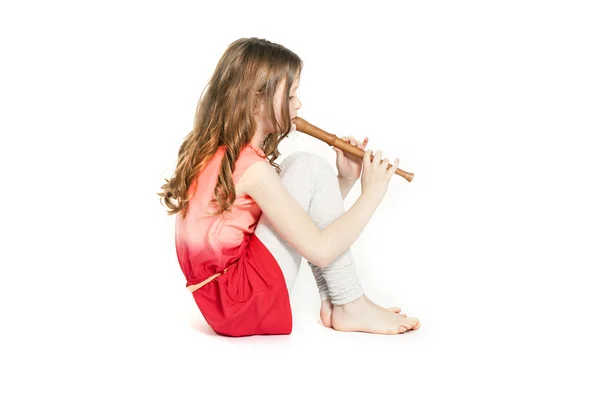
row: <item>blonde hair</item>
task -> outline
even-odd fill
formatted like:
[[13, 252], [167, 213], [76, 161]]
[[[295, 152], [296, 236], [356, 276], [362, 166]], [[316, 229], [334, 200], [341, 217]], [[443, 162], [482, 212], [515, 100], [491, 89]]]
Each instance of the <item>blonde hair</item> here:
[[[210, 160], [220, 146], [225, 145], [226, 150], [222, 161], [212, 202], [218, 202], [219, 206], [218, 214], [228, 211], [234, 203], [236, 195], [232, 177], [233, 170], [242, 148], [250, 143], [256, 128], [254, 114], [258, 107], [257, 101], [265, 101], [267, 115], [276, 129], [274, 134], [267, 135], [261, 147], [271, 165], [280, 173], [279, 165], [273, 161], [280, 156], [277, 145], [289, 134], [291, 127], [288, 93], [295, 78], [299, 76], [303, 67], [303, 62], [296, 54], [283, 46], [266, 40], [253, 37], [239, 39], [230, 44], [220, 59], [212, 76], [202, 93], [197, 106], [192, 130], [185, 138], [179, 150], [177, 164], [172, 177], [160, 188], [164, 190], [158, 193], [161, 203], [164, 198], [168, 216], [182, 211], [182, 218], [186, 216], [188, 203], [195, 193], [189, 190], [197, 175]], [[284, 95], [282, 109], [283, 127], [277, 122], [273, 105], [275, 92], [281, 81], [284, 86]]]

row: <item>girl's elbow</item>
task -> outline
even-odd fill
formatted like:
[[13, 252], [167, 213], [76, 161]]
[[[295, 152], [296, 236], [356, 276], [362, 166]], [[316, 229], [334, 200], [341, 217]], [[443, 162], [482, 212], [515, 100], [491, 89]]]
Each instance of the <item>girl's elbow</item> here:
[[331, 248], [324, 243], [329, 243], [329, 240], [325, 236], [321, 230], [318, 235], [315, 235], [315, 239], [311, 241], [312, 244], [310, 248], [313, 250], [311, 255], [311, 259], [305, 258], [313, 264], [321, 268], [323, 268], [327, 266], [335, 260], [331, 251]]
[[329, 259], [331, 258], [330, 254], [328, 254], [323, 248], [323, 251], [317, 252], [317, 253], [313, 255], [311, 262], [312, 263], [317, 266], [321, 268], [323, 268], [330, 264], [333, 260]]

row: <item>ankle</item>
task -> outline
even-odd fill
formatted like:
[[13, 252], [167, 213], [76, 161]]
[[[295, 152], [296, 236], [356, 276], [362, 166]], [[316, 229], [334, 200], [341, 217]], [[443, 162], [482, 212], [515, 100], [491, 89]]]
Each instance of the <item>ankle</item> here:
[[327, 298], [327, 299], [321, 301], [321, 306], [324, 307], [331, 307], [332, 305], [331, 298]]
[[363, 307], [366, 303], [366, 298], [364, 294], [357, 298], [357, 299], [347, 303], [339, 305], [334, 305], [334, 307], [340, 307], [342, 310], [347, 311], [351, 311], [355, 309]]

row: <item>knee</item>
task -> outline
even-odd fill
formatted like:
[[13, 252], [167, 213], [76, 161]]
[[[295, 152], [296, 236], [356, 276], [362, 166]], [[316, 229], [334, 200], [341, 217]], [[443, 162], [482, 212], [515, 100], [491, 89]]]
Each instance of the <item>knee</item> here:
[[307, 171], [309, 170], [313, 170], [320, 174], [334, 173], [335, 171], [331, 165], [323, 156], [305, 151], [296, 151], [285, 158], [280, 165], [281, 170], [283, 171], [293, 165]]
[[281, 162], [280, 167], [282, 171], [283, 171], [293, 165], [299, 164], [303, 164], [309, 162], [309, 158], [313, 155], [312, 154], [304, 151], [295, 151], [289, 155]]

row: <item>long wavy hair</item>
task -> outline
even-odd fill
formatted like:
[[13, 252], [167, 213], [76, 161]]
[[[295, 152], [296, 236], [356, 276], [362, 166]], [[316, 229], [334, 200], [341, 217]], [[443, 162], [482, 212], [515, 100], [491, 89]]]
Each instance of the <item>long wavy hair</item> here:
[[[163, 199], [170, 215], [181, 212], [182, 218], [186, 217], [188, 205], [197, 188], [190, 189], [196, 177], [212, 158], [219, 146], [225, 145], [226, 149], [211, 202], [218, 202], [220, 208], [213, 215], [229, 211], [235, 200], [236, 194], [232, 177], [235, 163], [239, 156], [242, 148], [250, 143], [256, 128], [255, 113], [259, 106], [258, 101], [265, 101], [267, 115], [276, 129], [273, 134], [267, 135], [261, 146], [270, 164], [280, 173], [279, 165], [274, 161], [280, 156], [278, 145], [291, 131], [291, 120], [289, 110], [289, 92], [294, 79], [300, 75], [304, 62], [293, 52], [281, 45], [262, 39], [253, 37], [239, 39], [230, 44], [220, 59], [212, 76], [202, 92], [197, 106], [192, 130], [185, 138], [178, 152], [177, 165], [171, 179], [166, 179], [159, 193], [161, 204]], [[283, 127], [277, 122], [274, 106], [274, 95], [280, 82], [284, 85], [284, 92], [282, 110]]]

